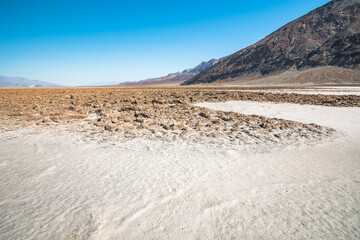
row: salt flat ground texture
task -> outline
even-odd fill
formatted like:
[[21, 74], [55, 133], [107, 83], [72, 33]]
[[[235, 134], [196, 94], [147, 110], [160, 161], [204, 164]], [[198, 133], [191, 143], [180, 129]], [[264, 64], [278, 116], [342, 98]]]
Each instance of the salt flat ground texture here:
[[299, 89], [293, 89], [289, 90], [283, 89], [275, 91], [273, 90], [267, 90], [269, 91], [263, 90], [248, 90], [246, 91], [255, 92], [263, 92], [284, 93], [289, 93], [306, 94], [310, 94], [337, 95], [355, 95], [359, 96], [360, 94], [360, 87], [317, 87], [319, 88]]
[[346, 108], [254, 102], [227, 102], [223, 103], [203, 103], [198, 105], [211, 108], [315, 123], [335, 128], [344, 134], [337, 138], [313, 145], [307, 145], [270, 147], [265, 145], [249, 146], [206, 145], [181, 141], [168, 142], [136, 138], [123, 143], [88, 141], [79, 133], [70, 133], [57, 128], [35, 126], [10, 132], [2, 130], [0, 134], [0, 239], [7, 239], [360, 239], [360, 108]]
[[287, 93], [292, 94], [290, 93], [309, 95], [315, 95], [319, 94], [326, 95], [353, 95], [360, 96], [360, 88], [359, 86], [351, 87], [347, 87], [335, 86], [333, 87], [324, 86], [320, 87], [315, 87], [299, 89], [279, 89], [275, 90], [273, 89], [263, 90], [265, 89], [259, 90], [226, 90], [229, 91], [233, 91], [254, 92], [259, 92], [282, 93]]

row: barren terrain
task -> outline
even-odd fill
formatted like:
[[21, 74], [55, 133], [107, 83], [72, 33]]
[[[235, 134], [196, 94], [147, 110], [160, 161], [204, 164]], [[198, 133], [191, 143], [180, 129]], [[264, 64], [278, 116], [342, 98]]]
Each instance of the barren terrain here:
[[282, 239], [327, 238], [358, 239], [360, 235], [359, 183], [360, 95], [335, 95], [305, 94], [310, 91], [324, 91], [324, 89], [248, 88], [69, 88], [56, 89], [44, 88], [40, 89], [0, 89], [0, 239], [265, 239]]
[[350, 69], [338, 67], [330, 66], [324, 66], [322, 67], [318, 67], [302, 70], [291, 69], [278, 74], [275, 74], [267, 76], [260, 76], [245, 78], [236, 78], [224, 80], [214, 84], [231, 86], [237, 86], [241, 85], [256, 86], [275, 86], [273, 85], [282, 86], [287, 86], [291, 85], [296, 86], [296, 85], [301, 86], [307, 85], [309, 86], [323, 84], [323, 85], [340, 84], [359, 85], [360, 81], [360, 69]]
[[161, 89], [86, 88], [45, 89], [7, 89], [0, 90], [0, 108], [1, 114], [0, 125], [12, 127], [35, 125], [46, 125], [57, 124], [69, 126], [71, 130], [85, 132], [90, 135], [102, 134], [103, 137], [123, 138], [143, 137], [152, 139], [157, 138], [171, 140], [179, 138], [191, 141], [204, 141], [208, 142], [219, 141], [236, 144], [258, 143], [262, 142], [273, 143], [285, 143], [318, 140], [333, 134], [334, 130], [313, 124], [307, 124], [279, 119], [271, 119], [259, 116], [249, 116], [238, 113], [230, 112], [216, 111], [192, 105], [198, 102], [220, 102], [232, 100], [239, 100], [285, 102], [304, 104], [312, 104], [330, 106], [350, 106], [355, 107], [360, 105], [360, 96], [353, 95], [341, 96], [313, 95], [305, 95], [293, 93], [278, 94], [270, 92], [264, 92], [226, 91], [226, 89], [166, 88]]

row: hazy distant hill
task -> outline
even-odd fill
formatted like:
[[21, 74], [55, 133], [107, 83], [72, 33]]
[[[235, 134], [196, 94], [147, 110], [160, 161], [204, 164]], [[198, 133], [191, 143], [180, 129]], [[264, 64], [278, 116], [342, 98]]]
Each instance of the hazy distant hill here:
[[[291, 22], [254, 44], [231, 55], [224, 60], [207, 69], [185, 82], [183, 85], [203, 83], [225, 83], [229, 81], [233, 83], [251, 80], [268, 76], [274, 76], [289, 71], [294, 70], [293, 72], [315, 68], [321, 75], [326, 72], [317, 67], [327, 66], [341, 67], [341, 71], [345, 72], [350, 76], [359, 76], [356, 72], [350, 71], [346, 71], [347, 69], [360, 70], [360, 0], [334, 0]], [[340, 77], [339, 81], [347, 79]], [[316, 82], [317, 79], [311, 79]]]
[[0, 76], [0, 87], [59, 87], [60, 85], [52, 83], [42, 81], [34, 80], [29, 79], [21, 77], [12, 77]]
[[216, 59], [212, 59], [208, 61], [204, 61], [198, 65], [196, 67], [184, 70], [182, 72], [172, 73], [162, 77], [143, 80], [139, 81], [131, 82], [126, 82], [119, 85], [124, 86], [141, 86], [162, 85], [178, 85], [195, 76], [206, 69], [212, 66], [218, 62], [226, 58], [224, 57], [225, 58]]

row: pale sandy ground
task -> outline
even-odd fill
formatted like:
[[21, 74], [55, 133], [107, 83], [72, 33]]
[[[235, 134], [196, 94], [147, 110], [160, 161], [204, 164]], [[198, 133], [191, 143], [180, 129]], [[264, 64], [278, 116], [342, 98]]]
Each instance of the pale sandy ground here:
[[360, 108], [342, 108], [302, 105], [253, 102], [229, 102], [225, 103], [204, 103], [199, 105], [213, 108], [317, 123], [335, 128], [343, 132], [344, 136], [319, 144], [270, 148], [264, 145], [235, 147], [214, 145], [191, 144], [179, 141], [169, 142], [134, 139], [124, 143], [88, 141], [81, 135], [44, 127], [35, 127], [9, 132], [2, 130], [0, 134], [0, 239], [360, 239]]
[[[340, 86], [334, 87], [329, 87], [323, 86], [325, 87], [317, 87], [298, 89], [282, 89], [254, 90], [216, 90], [219, 91], [233, 91], [254, 92], [262, 92], [281, 93], [294, 93], [298, 94], [315, 95], [319, 94], [328, 95], [355, 95], [359, 96], [360, 94], [360, 88], [359, 86], [355, 87], [338, 87]], [[210, 90], [213, 91], [215, 90]]]
[[286, 89], [279, 89], [275, 91], [273, 90], [247, 90], [245, 91], [258, 92], [266, 92], [283, 93], [287, 93], [308, 94], [313, 94], [334, 95], [355, 95], [359, 96], [360, 94], [360, 87], [315, 87], [317, 88], [301, 89], [290, 89], [292, 90]]

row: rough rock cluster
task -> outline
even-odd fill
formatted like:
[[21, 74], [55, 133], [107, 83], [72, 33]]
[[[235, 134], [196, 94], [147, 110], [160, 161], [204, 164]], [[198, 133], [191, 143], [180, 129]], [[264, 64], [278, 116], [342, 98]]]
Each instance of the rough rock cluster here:
[[66, 88], [62, 89], [0, 89], [0, 95], [1, 127], [7, 129], [11, 126], [42, 125], [50, 125], [57, 124], [67, 126], [75, 131], [85, 132], [90, 135], [94, 134], [121, 139], [140, 137], [153, 139], [157, 138], [167, 140], [182, 139], [187, 141], [216, 143], [223, 142], [234, 144], [282, 143], [292, 143], [317, 140], [333, 135], [334, 130], [313, 124], [304, 124], [297, 122], [252, 115], [250, 116], [232, 112], [216, 111], [192, 105], [197, 102], [215, 102], [233, 100], [269, 101], [284, 102], [294, 102], [302, 104], [319, 104], [335, 106], [359, 106], [359, 96], [332, 96], [243, 92], [202, 89], [167, 88], [161, 89], [90, 88]]

